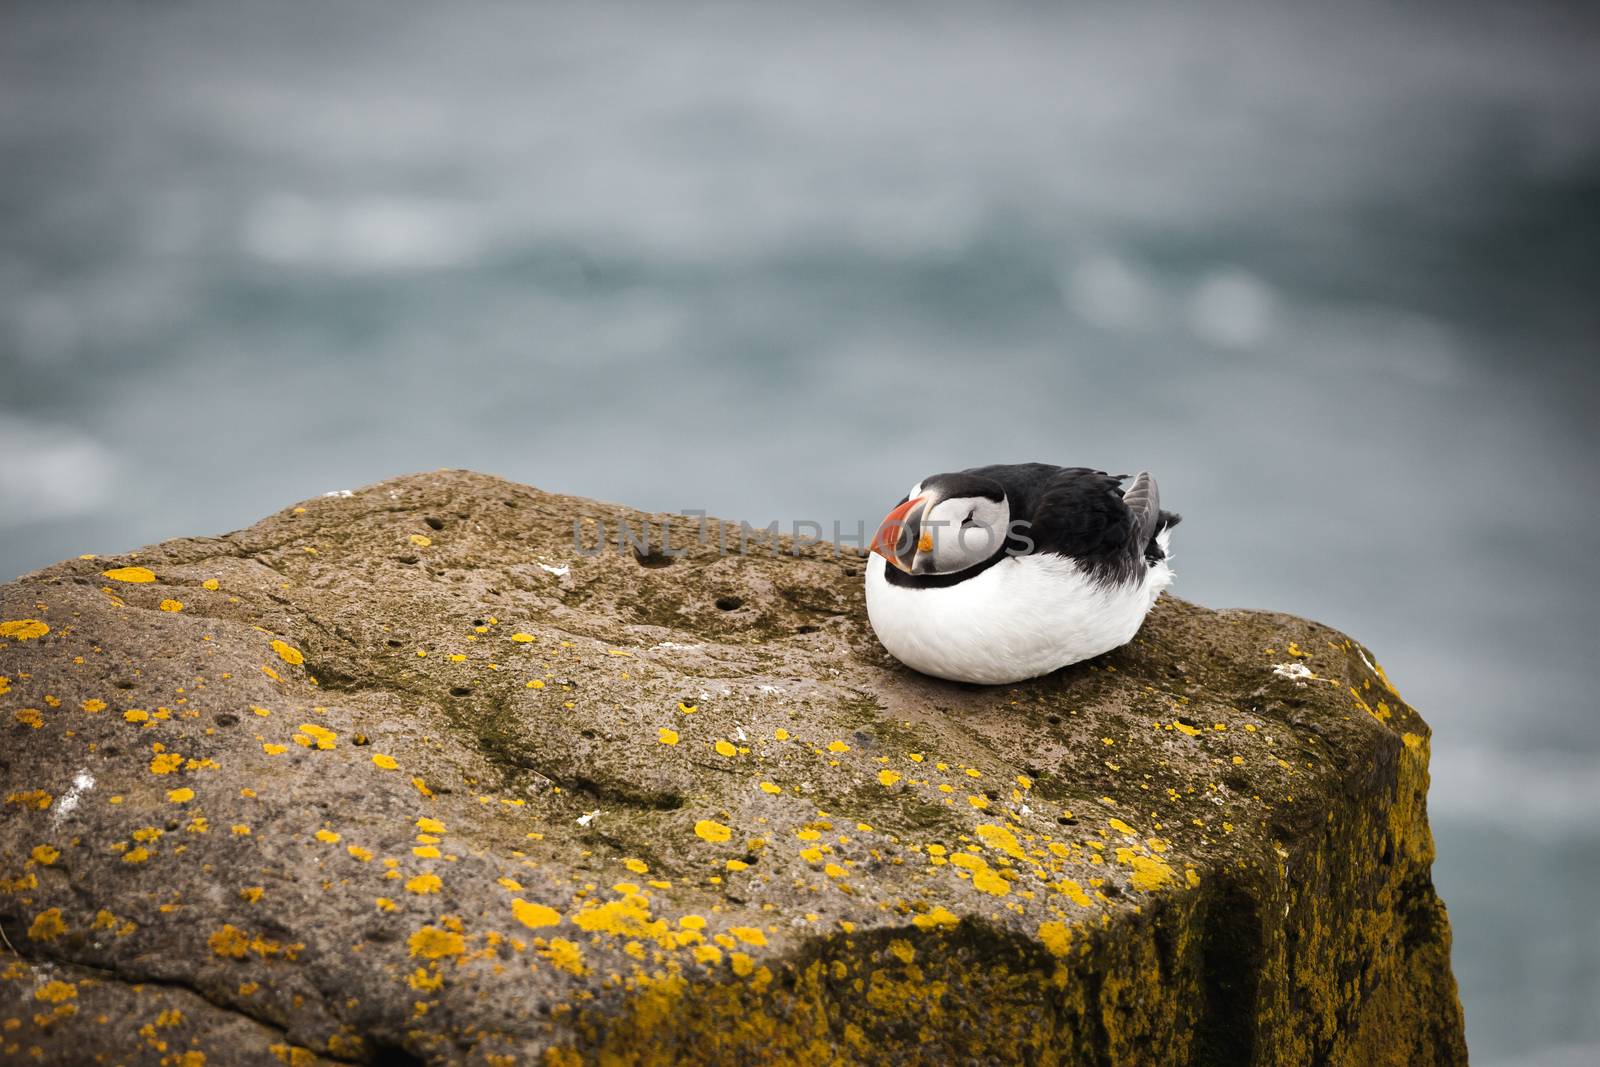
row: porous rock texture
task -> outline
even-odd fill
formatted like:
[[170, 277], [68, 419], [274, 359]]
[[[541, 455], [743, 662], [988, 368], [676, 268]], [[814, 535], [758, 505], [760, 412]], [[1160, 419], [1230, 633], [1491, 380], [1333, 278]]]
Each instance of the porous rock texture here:
[[464, 472], [436, 472], [304, 502], [227, 537], [180, 539], [119, 557], [71, 559], [0, 588], [0, 1061], [61, 1064], [549, 1064], [714, 1063], [1455, 1064], [1467, 1059], [1426, 815], [1428, 731], [1360, 645], [1324, 626], [1275, 613], [1212, 610], [1164, 597], [1132, 645], [1097, 660], [1015, 687], [958, 686], [914, 674], [886, 657], [865, 622], [857, 551], [740, 539], [739, 527], [637, 512]]

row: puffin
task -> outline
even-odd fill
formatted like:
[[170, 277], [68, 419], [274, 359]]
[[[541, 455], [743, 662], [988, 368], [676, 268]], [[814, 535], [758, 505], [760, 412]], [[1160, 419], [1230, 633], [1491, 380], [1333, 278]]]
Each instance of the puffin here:
[[1172, 582], [1169, 554], [1170, 533], [1181, 516], [1161, 509], [1157, 482], [1146, 470], [1129, 479], [1090, 468], [1028, 463], [983, 466], [924, 478], [887, 514], [872, 541], [865, 577], [866, 606], [872, 627], [886, 650], [909, 668], [950, 681], [994, 685], [1034, 678], [1118, 648], [1132, 640], [1157, 598]]

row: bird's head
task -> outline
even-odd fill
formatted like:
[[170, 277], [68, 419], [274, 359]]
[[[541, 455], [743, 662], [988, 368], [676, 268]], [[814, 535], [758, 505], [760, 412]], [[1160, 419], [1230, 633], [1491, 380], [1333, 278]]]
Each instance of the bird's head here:
[[870, 547], [892, 565], [910, 574], [932, 575], [958, 572], [992, 557], [1006, 543], [1011, 511], [1003, 486], [992, 479], [967, 473], [934, 475], [919, 482], [883, 521]]

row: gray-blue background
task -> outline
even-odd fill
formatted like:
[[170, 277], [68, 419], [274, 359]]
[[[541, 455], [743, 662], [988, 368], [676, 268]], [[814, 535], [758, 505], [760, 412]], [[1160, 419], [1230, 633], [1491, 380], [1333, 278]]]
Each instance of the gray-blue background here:
[[1263, 606], [1316, 616], [1367, 641], [1435, 728], [1433, 812], [1474, 1058], [1480, 1065], [1600, 1063], [1600, 876], [1595, 670], [1596, 356], [1600, 349], [1600, 41], [1595, 24], [1552, 4], [949, 4], [814, 5], [778, 18], [761, 6], [450, 5], [395, 1], [364, 4], [6, 4], [0, 14], [0, 579], [79, 552], [113, 552], [175, 535], [227, 531], [296, 499], [417, 469], [456, 465], [651, 509], [703, 508], [728, 518], [875, 522], [920, 475], [981, 462], [1041, 460], [1157, 471], [1168, 503], [1188, 516], [1176, 539], [1177, 593], [1213, 605]]

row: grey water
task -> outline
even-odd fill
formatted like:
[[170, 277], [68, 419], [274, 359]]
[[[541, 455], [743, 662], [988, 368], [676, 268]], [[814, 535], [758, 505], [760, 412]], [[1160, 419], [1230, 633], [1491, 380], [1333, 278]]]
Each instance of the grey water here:
[[662, 510], [701, 508], [730, 519], [874, 523], [923, 474], [989, 462], [1037, 460], [1157, 472], [1166, 504], [1186, 515], [1175, 539], [1178, 594], [1208, 604], [1294, 611], [1340, 627], [1370, 646], [1434, 729], [1432, 815], [1474, 1061], [1527, 1067], [1600, 1062], [1600, 736], [1594, 712], [1597, 357], [1600, 346], [1600, 25], [1579, 6], [1356, 3], [811, 4], [781, 14], [762, 5], [448, 5], [388, 3], [9, 3], [0, 8], [0, 579], [82, 552], [114, 553], [171, 536], [232, 530], [297, 499], [420, 469], [466, 466], [552, 489]]

